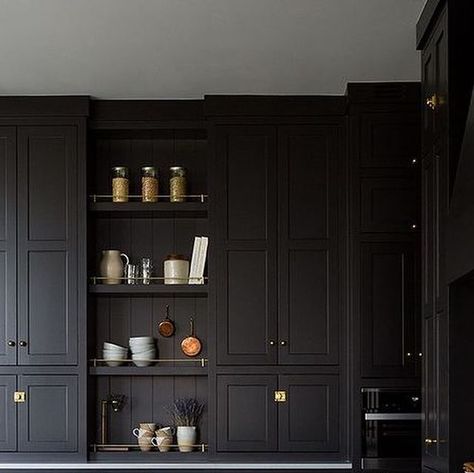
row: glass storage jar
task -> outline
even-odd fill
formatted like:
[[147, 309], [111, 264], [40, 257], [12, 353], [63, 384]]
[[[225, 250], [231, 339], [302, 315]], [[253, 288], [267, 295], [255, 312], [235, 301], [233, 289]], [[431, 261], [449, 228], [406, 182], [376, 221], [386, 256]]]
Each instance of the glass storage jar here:
[[146, 166], [142, 168], [142, 176], [141, 180], [142, 186], [142, 202], [158, 202], [158, 176], [156, 168], [152, 166]]
[[129, 175], [128, 168], [123, 166], [117, 166], [112, 168], [112, 198], [113, 202], [128, 202], [129, 194]]
[[170, 167], [170, 202], [184, 202], [186, 199], [187, 188], [187, 184], [186, 171], [184, 167], [178, 166]]

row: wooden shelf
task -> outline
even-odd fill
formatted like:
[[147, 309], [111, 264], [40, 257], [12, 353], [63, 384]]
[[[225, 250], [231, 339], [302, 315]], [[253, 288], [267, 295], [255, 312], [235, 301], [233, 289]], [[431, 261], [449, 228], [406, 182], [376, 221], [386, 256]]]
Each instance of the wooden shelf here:
[[112, 367], [106, 366], [97, 366], [89, 368], [89, 374], [93, 376], [208, 376], [208, 371], [207, 366], [164, 366], [156, 365], [147, 367], [125, 366]]
[[175, 296], [182, 297], [207, 297], [208, 293], [208, 286], [205, 284], [197, 285], [182, 285], [148, 284], [150, 285], [138, 284], [133, 285], [125, 284], [119, 284], [115, 285], [105, 284], [89, 284], [89, 293], [100, 295], [157, 295], [165, 297]]
[[145, 217], [149, 216], [165, 218], [207, 218], [208, 206], [207, 202], [152, 202], [148, 203], [140, 202], [125, 202], [121, 203], [107, 202], [91, 202], [89, 205], [89, 211], [97, 213], [107, 213], [109, 217], [126, 217], [141, 216]]

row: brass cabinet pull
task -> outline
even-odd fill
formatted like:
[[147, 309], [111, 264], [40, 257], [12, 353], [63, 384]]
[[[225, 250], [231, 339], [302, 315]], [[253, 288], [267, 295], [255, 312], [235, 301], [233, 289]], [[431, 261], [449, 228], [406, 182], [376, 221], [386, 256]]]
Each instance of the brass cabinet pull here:
[[277, 390], [279, 391], [274, 391], [274, 398], [275, 402], [286, 402], [287, 400], [287, 392], [283, 390]]
[[27, 346], [27, 342], [23, 340], [22, 339], [19, 343], [20, 347], [25, 347]]
[[270, 340], [269, 343], [270, 346], [273, 346], [277, 343], [273, 340]]
[[26, 402], [26, 393], [23, 391], [15, 391], [14, 394], [14, 402], [17, 403], [22, 403]]
[[15, 347], [16, 344], [15, 341], [11, 340], [10, 339], [7, 343], [8, 346], [11, 347]]
[[412, 353], [411, 352], [407, 352], [406, 355], [407, 358], [411, 358], [412, 357]]
[[427, 98], [426, 101], [426, 106], [432, 110], [435, 110], [438, 105], [438, 99], [435, 93], [432, 96]]
[[288, 343], [284, 340], [281, 340], [280, 343], [281, 346], [286, 346], [287, 344]]

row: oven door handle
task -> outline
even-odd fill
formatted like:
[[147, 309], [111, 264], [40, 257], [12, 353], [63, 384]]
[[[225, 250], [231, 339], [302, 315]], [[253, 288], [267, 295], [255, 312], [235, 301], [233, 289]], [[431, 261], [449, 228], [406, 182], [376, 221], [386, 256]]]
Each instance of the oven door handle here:
[[368, 421], [387, 420], [422, 420], [422, 413], [365, 413], [364, 419]]

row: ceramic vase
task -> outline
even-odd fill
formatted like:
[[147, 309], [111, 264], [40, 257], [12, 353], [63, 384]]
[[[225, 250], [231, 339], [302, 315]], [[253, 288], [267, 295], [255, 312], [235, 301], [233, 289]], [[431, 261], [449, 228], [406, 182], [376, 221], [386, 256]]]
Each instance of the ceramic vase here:
[[177, 442], [180, 452], [191, 452], [193, 449], [193, 447], [196, 443], [197, 435], [196, 426], [177, 426]]

